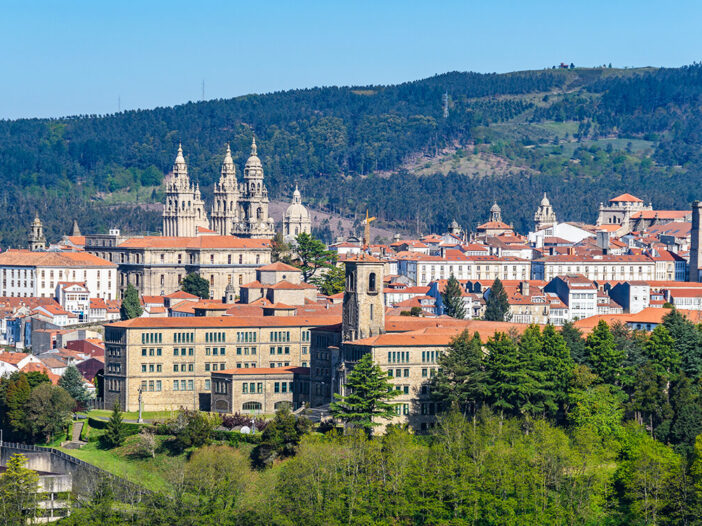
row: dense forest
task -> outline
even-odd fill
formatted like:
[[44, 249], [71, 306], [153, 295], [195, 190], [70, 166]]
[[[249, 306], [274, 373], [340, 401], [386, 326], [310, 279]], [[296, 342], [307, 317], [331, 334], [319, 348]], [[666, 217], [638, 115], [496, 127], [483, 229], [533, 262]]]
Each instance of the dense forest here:
[[[702, 137], [702, 64], [674, 69], [614, 69], [608, 68], [530, 71], [505, 74], [450, 73], [393, 86], [334, 87], [299, 90], [185, 104], [177, 107], [55, 119], [0, 120], [0, 199], [3, 204], [0, 245], [22, 245], [26, 234], [16, 224], [27, 222], [36, 210], [45, 218], [50, 237], [67, 232], [74, 217], [89, 230], [104, 230], [114, 225], [130, 230], [159, 230], [158, 209], [147, 204], [160, 201], [162, 176], [169, 171], [179, 141], [183, 144], [192, 177], [200, 182], [206, 196], [217, 177], [225, 143], [230, 142], [240, 174], [254, 133], [257, 137], [270, 195], [287, 199], [297, 181], [311, 206], [349, 216], [370, 208], [388, 227], [440, 231], [453, 217], [470, 229], [483, 220], [491, 199], [499, 199], [504, 217], [522, 231], [527, 230], [543, 190], [550, 193], [556, 212], [564, 219], [593, 221], [597, 204], [618, 192], [629, 191], [660, 208], [687, 207], [697, 191]], [[512, 168], [507, 174], [495, 167], [501, 164]], [[139, 214], [125, 213], [139, 203]]]

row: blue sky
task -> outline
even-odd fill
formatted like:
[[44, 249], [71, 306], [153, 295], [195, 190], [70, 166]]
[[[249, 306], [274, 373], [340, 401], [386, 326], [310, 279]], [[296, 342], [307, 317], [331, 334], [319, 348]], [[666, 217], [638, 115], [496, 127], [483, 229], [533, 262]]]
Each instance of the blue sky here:
[[86, 1], [0, 0], [0, 118], [40, 117], [115, 112], [120, 99], [122, 110], [172, 105], [200, 99], [203, 78], [206, 99], [324, 85], [392, 84], [453, 70], [495, 72], [542, 68], [564, 61], [587, 67], [611, 62], [614, 66], [681, 66], [702, 58], [702, 2], [682, 1], [675, 2], [614, 0], [564, 1], [380, 1], [253, 1], [247, 2], [98, 0]]

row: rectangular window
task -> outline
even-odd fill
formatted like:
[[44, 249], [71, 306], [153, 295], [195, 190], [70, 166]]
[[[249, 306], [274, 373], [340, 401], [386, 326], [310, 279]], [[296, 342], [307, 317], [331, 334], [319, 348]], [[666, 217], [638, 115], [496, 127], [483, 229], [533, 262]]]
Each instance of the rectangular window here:
[[287, 382], [281, 382], [281, 389], [283, 393], [286, 393], [287, 391]]
[[162, 372], [162, 366], [161, 364], [157, 364], [156, 368], [157, 372]]
[[263, 392], [263, 384], [262, 382], [258, 382], [257, 385], [257, 393], [259, 393], [259, 394]]
[[147, 354], [147, 350], [144, 348], [142, 348], [142, 356], [146, 356]]
[[422, 368], [422, 372], [421, 376], [423, 377], [427, 377], [428, 373], [428, 369], [426, 368]]
[[188, 389], [189, 391], [193, 391], [194, 389], [194, 381], [192, 380], [188, 380]]
[[179, 389], [179, 382], [178, 380], [174, 380], [173, 383], [173, 389], [174, 391], [178, 391]]
[[205, 389], [206, 391], [210, 391], [211, 389], [211, 381], [209, 380], [205, 380]]
[[210, 363], [205, 363], [205, 371], [210, 371]]
[[178, 364], [174, 364], [173, 366], [173, 370], [174, 372], [178, 372], [179, 371], [179, 367]]
[[407, 369], [404, 369], [404, 376], [405, 378], [409, 377], [409, 368], [405, 368]]
[[206, 356], [210, 356], [211, 354], [211, 348], [207, 347], [205, 350], [206, 352]]
[[225, 355], [225, 348], [223, 347], [221, 348], [220, 349], [220, 355], [223, 356]]
[[188, 370], [189, 372], [193, 372], [194, 370], [194, 365], [193, 363], [189, 363], [188, 366]]
[[162, 382], [161, 380], [157, 380], [155, 383], [155, 391], [160, 392], [162, 389]]
[[147, 371], [147, 366], [146, 364], [142, 364], [141, 367], [141, 371], [142, 373], [146, 373]]
[[244, 382], [242, 385], [242, 391], [244, 394], [248, 394], [248, 383]]
[[155, 370], [155, 368], [154, 364], [149, 364], [149, 372], [154, 372]]
[[279, 382], [275, 382], [274, 385], [274, 393], [279, 393], [280, 391], [280, 386]]

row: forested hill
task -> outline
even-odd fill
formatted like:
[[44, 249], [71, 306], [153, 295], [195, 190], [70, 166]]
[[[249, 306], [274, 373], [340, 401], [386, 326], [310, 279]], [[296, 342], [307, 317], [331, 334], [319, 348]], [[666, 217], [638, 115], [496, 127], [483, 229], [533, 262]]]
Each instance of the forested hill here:
[[158, 209], [146, 206], [125, 214], [125, 204], [160, 202], [162, 175], [170, 170], [178, 143], [182, 141], [191, 176], [199, 181], [207, 198], [218, 175], [225, 143], [230, 142], [240, 174], [255, 132], [271, 196], [288, 198], [296, 181], [313, 207], [348, 215], [369, 209], [389, 227], [425, 231], [442, 230], [453, 217], [470, 229], [483, 220], [492, 199], [500, 201], [504, 219], [526, 231], [543, 191], [548, 191], [559, 218], [593, 221], [597, 204], [618, 192], [629, 191], [660, 208], [687, 207], [692, 199], [702, 197], [698, 175], [702, 167], [702, 117], [701, 113], [702, 65], [675, 69], [552, 69], [504, 74], [450, 73], [394, 86], [328, 87], [239, 97], [102, 116], [0, 121], [1, 245], [21, 245], [26, 234], [17, 224], [29, 222], [36, 209], [43, 216], [50, 237], [67, 232], [74, 217], [89, 230], [103, 230], [114, 225], [133, 231], [157, 230], [160, 226]]

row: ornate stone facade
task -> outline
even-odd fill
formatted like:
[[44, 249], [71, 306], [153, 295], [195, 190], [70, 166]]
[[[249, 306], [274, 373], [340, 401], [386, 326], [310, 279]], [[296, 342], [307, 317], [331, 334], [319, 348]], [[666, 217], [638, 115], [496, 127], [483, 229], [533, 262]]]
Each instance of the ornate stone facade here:
[[311, 234], [311, 222], [308, 210], [302, 205], [301, 194], [296, 184], [291, 205], [287, 209], [283, 218], [283, 233], [285, 240], [289, 242], [293, 240], [301, 233]]
[[228, 144], [221, 170], [221, 176], [219, 182], [214, 185], [214, 200], [211, 213], [211, 219], [212, 229], [220, 235], [231, 235], [234, 225], [238, 220], [238, 209], [239, 193], [235, 166], [232, 158], [230, 148]]
[[535, 231], [537, 231], [553, 226], [557, 223], [557, 219], [546, 193], [544, 195], [536, 212], [534, 217], [535, 225]]
[[267, 190], [263, 181], [264, 177], [262, 164], [257, 154], [257, 148], [254, 138], [252, 143], [251, 154], [246, 163], [244, 171], [244, 180], [239, 186], [238, 219], [234, 224], [233, 234], [240, 237], [253, 238], [272, 238], [275, 234], [275, 225], [273, 219], [268, 216], [268, 208], [269, 202]]
[[198, 185], [193, 186], [190, 182], [187, 171], [187, 166], [183, 154], [180, 144], [173, 168], [173, 175], [166, 185], [166, 201], [163, 213], [163, 235], [170, 237], [192, 237], [198, 235], [198, 227], [209, 229], [209, 224]]
[[31, 225], [31, 231], [28, 240], [29, 249], [32, 251], [42, 251], [46, 249], [46, 240], [43, 231], [43, 225], [37, 214], [34, 219]]

